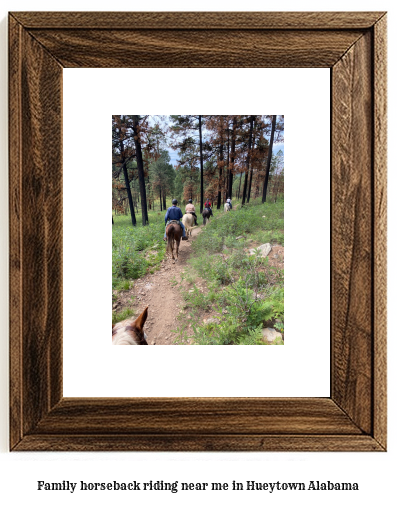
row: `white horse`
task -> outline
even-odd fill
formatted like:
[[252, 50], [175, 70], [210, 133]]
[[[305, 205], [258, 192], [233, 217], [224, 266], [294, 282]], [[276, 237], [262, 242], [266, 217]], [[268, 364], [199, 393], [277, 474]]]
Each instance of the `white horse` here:
[[231, 207], [230, 207], [229, 203], [225, 203], [224, 208], [224, 210], [225, 212], [230, 211]]
[[187, 236], [192, 235], [192, 232], [191, 232], [194, 226], [195, 221], [193, 215], [189, 213], [188, 213], [184, 215], [182, 219], [182, 223], [184, 224], [186, 230], [186, 234]]
[[147, 319], [148, 312], [148, 308], [147, 306], [138, 318], [134, 320], [130, 318], [116, 324], [112, 326], [112, 341], [113, 345], [148, 345], [147, 340], [147, 336], [143, 329], [145, 323]]

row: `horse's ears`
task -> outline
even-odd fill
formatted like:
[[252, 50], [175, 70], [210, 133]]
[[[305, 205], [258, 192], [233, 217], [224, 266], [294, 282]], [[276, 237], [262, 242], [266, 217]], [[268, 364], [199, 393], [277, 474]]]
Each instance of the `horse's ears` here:
[[146, 307], [144, 311], [141, 314], [135, 321], [134, 323], [138, 331], [141, 332], [143, 328], [147, 318], [148, 312], [148, 307]]

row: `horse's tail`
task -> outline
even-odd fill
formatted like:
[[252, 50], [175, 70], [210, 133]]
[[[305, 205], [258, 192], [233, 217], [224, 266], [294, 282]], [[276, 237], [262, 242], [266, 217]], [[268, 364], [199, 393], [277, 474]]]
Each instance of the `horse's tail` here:
[[168, 227], [167, 234], [167, 247], [166, 252], [171, 255], [172, 253], [172, 243], [174, 239], [174, 234], [175, 230], [173, 225], [171, 225]]

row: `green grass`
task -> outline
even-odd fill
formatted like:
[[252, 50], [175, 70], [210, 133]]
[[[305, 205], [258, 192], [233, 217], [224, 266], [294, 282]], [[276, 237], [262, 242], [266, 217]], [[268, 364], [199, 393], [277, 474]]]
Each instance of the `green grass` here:
[[[278, 321], [277, 326], [283, 331], [284, 305], [283, 270], [269, 266], [268, 258], [264, 259], [257, 254], [251, 256], [244, 250], [254, 241], [283, 244], [283, 200], [276, 203], [267, 203], [253, 202], [241, 209], [231, 211], [210, 222], [192, 244], [193, 254], [189, 262], [191, 267], [182, 277], [181, 289], [185, 308], [190, 314], [195, 344], [212, 345], [236, 345], [265, 344], [262, 339], [262, 329], [268, 324]], [[216, 311], [217, 322], [203, 323], [202, 310]], [[207, 281], [206, 292], [200, 290], [195, 283], [197, 276]], [[178, 342], [183, 344], [186, 338], [182, 326], [178, 330]], [[186, 282], [193, 284], [193, 288], [185, 289]], [[273, 344], [282, 344], [282, 340], [276, 340]], [[239, 241], [235, 238], [239, 236], [244, 236]]]
[[131, 222], [131, 216], [114, 215], [114, 224], [112, 227], [112, 288], [115, 290], [128, 290], [130, 281], [142, 277], [148, 272], [154, 272], [159, 266], [165, 255], [165, 242], [162, 240], [164, 232], [164, 212], [152, 212], [149, 212], [149, 225], [143, 227], [140, 221], [141, 215], [137, 215], [137, 225], [134, 227]]
[[[142, 225], [142, 214], [136, 215], [137, 222], [137, 226], [132, 226], [130, 215], [117, 215], [113, 214], [114, 223], [112, 227], [112, 290], [129, 290], [132, 280], [143, 277], [147, 273], [153, 273], [159, 269], [161, 263], [165, 257], [166, 244], [163, 240], [164, 230], [165, 225], [164, 222], [165, 211], [160, 212], [158, 207], [157, 211], [148, 211], [149, 225], [145, 226]], [[220, 211], [214, 210], [215, 217]], [[199, 222], [201, 224], [201, 218], [198, 210]], [[184, 210], [183, 204], [180, 209]]]
[[267, 238], [273, 239], [277, 231], [277, 241], [283, 243], [283, 228], [284, 224], [283, 211], [284, 202], [281, 200], [275, 203], [266, 203], [262, 204], [257, 200], [245, 205], [243, 208], [234, 209], [213, 220], [211, 220], [193, 244], [193, 250], [198, 251], [202, 249], [206, 249], [210, 252], [221, 252], [224, 245], [227, 246], [233, 246], [236, 242], [235, 238], [241, 235], [250, 236], [256, 234], [261, 234], [263, 239]]
[[[192, 318], [188, 320], [192, 324], [194, 344], [225, 345], [240, 345], [263, 344], [261, 330], [266, 323], [278, 321], [274, 326], [283, 331], [284, 313], [283, 271], [269, 266], [268, 259], [248, 255], [244, 250], [253, 242], [279, 244], [284, 245], [283, 201], [261, 204], [258, 200], [236, 209], [236, 201], [230, 213], [214, 209], [214, 216], [193, 242], [189, 269], [183, 274], [181, 288], [185, 309]], [[163, 240], [165, 211], [150, 211], [149, 216], [149, 226], [142, 227], [141, 214], [137, 215], [137, 226], [133, 228], [130, 216], [114, 215], [112, 251], [113, 271], [112, 282], [113, 290], [129, 290], [133, 285], [133, 280], [156, 271], [164, 258], [166, 245]], [[216, 311], [218, 323], [202, 323], [202, 311]], [[113, 324], [133, 315], [133, 309], [127, 309], [122, 312], [113, 314]], [[181, 325], [176, 332], [178, 343], [186, 343], [185, 325]], [[198, 276], [206, 280], [206, 291], [201, 291], [195, 283]], [[187, 289], [186, 284], [193, 284], [193, 288]], [[244, 236], [239, 241], [235, 238], [239, 236]], [[178, 282], [171, 280], [172, 285]], [[277, 341], [272, 344], [283, 344]]]
[[134, 310], [130, 308], [127, 308], [122, 311], [117, 313], [115, 312], [112, 313], [112, 325], [116, 324], [116, 323], [124, 320], [134, 315]]

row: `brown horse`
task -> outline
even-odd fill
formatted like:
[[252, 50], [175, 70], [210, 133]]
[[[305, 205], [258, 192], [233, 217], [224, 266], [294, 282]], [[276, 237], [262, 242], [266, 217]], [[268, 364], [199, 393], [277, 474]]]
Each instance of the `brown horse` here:
[[147, 341], [147, 337], [143, 330], [144, 325], [146, 321], [148, 313], [148, 306], [137, 319], [133, 320], [131, 319], [127, 319], [112, 326], [112, 345], [148, 345]]
[[[179, 247], [182, 235], [182, 228], [179, 223], [175, 221], [171, 221], [168, 225], [166, 229], [166, 235], [168, 240], [167, 245], [167, 249], [166, 251], [168, 255], [172, 257], [173, 263], [175, 263], [178, 259]], [[174, 248], [175, 246], [175, 251], [176, 259], [174, 256]]]

